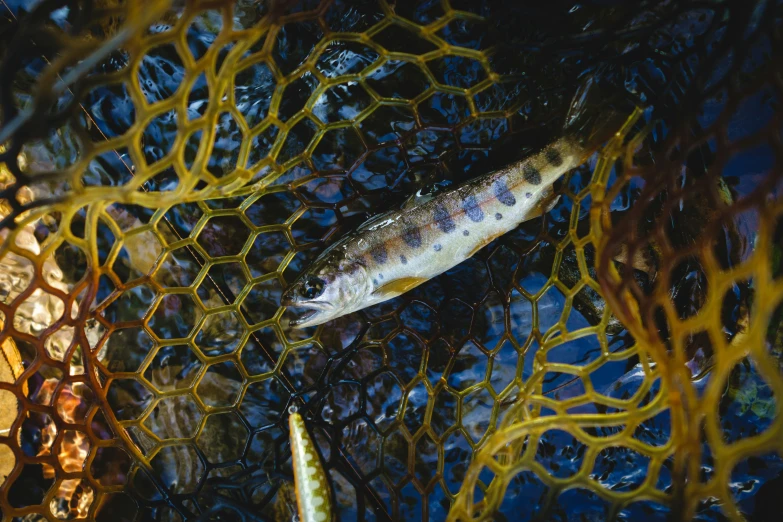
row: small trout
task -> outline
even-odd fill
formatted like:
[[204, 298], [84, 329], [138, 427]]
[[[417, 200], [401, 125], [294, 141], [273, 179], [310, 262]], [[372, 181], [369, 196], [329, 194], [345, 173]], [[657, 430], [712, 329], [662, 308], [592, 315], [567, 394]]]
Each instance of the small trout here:
[[581, 164], [622, 127], [633, 107], [619, 108], [618, 100], [601, 100], [594, 81], [589, 79], [577, 92], [571, 105], [562, 136], [539, 152], [505, 168], [479, 177], [431, 198], [372, 219], [325, 250], [316, 260], [282, 295], [281, 305], [305, 308], [305, 314], [291, 321], [290, 326], [302, 328], [317, 325], [401, 295], [469, 258], [496, 238], [512, 230], [521, 223], [545, 213], [553, 202], [552, 185], [565, 173]]

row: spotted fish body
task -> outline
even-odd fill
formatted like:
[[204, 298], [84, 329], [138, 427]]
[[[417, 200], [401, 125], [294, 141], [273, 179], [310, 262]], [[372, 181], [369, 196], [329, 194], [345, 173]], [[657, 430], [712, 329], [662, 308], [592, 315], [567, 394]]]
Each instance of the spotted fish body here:
[[491, 241], [544, 212], [552, 201], [552, 185], [566, 172], [580, 165], [607, 139], [621, 128], [629, 113], [585, 111], [589, 99], [585, 89], [577, 93], [562, 137], [535, 154], [505, 168], [479, 177], [463, 185], [441, 193], [426, 201], [386, 214], [367, 223], [325, 251], [284, 294], [281, 303], [309, 309], [309, 314], [290, 323], [296, 327], [313, 326], [395, 297], [444, 272], [473, 255]]
[[302, 416], [298, 413], [292, 412], [289, 417], [289, 426], [295, 485], [295, 489], [300, 522], [332, 522], [331, 498], [329, 485], [314, 444], [307, 431]]
[[542, 208], [551, 198], [551, 185], [566, 172], [583, 162], [585, 151], [569, 140], [561, 139], [540, 153], [508, 167], [477, 179], [461, 187], [448, 191], [417, 207], [401, 210], [368, 227], [342, 246], [346, 257], [359, 260], [366, 268], [373, 286], [372, 296], [365, 307], [393, 297], [448, 270], [471, 256], [494, 239], [517, 227], [520, 223], [540, 214]]

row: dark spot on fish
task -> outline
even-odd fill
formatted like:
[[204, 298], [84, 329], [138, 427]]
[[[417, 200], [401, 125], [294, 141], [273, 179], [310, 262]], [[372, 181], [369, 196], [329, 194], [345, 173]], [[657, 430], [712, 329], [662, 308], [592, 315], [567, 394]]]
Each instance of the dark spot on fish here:
[[371, 249], [371, 253], [372, 257], [377, 263], [382, 265], [386, 263], [388, 259], [388, 254], [384, 244], [379, 244]]
[[419, 248], [421, 245], [421, 236], [420, 232], [418, 228], [414, 226], [410, 226], [404, 230], [402, 236], [404, 241], [409, 247], [414, 248]]
[[374, 286], [378, 286], [379, 284], [377, 280], [375, 279], [372, 280]]
[[484, 219], [484, 215], [482, 210], [476, 199], [474, 195], [470, 195], [463, 200], [463, 209], [468, 217], [474, 222], [480, 222]]
[[551, 148], [546, 150], [546, 155], [547, 161], [554, 166], [559, 166], [563, 164], [563, 159], [560, 153], [555, 149]]
[[495, 197], [503, 204], [507, 206], [511, 206], [515, 205], [516, 201], [515, 197], [510, 191], [505, 181], [499, 178], [493, 185]]
[[523, 176], [525, 180], [529, 183], [533, 185], [539, 185], [542, 180], [540, 172], [534, 166], [527, 162], [523, 167]]
[[437, 225], [444, 233], [450, 233], [456, 228], [451, 216], [445, 206], [441, 204], [435, 205], [434, 214], [434, 218]]
[[407, 264], [407, 260], [405, 256], [404, 255], [400, 255], [400, 260], [402, 264]]
[[439, 244], [435, 244], [433, 247], [436, 252], [439, 252], [442, 248], [443, 247]]
[[496, 220], [501, 220], [503, 216], [502, 215], [501, 213], [496, 213], [495, 216]]
[[382, 280], [383, 280], [383, 274], [379, 273], [378, 278]]
[[525, 197], [528, 199], [532, 197], [532, 193], [528, 192], [526, 192]]
[[463, 236], [469, 236], [469, 231], [467, 230], [463, 230]]

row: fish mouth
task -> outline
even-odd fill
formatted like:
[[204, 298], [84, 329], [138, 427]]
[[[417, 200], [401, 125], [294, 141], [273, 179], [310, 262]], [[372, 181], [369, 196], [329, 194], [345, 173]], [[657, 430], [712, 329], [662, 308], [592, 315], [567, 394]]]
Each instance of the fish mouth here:
[[318, 318], [322, 311], [317, 309], [307, 309], [303, 312], [298, 314], [293, 318], [289, 322], [289, 326], [293, 328], [302, 328], [316, 324], [321, 324], [317, 322], [313, 324], [313, 320]]
[[303, 328], [318, 325], [328, 321], [333, 316], [328, 312], [334, 308], [327, 303], [298, 303], [294, 302], [285, 305], [293, 315], [289, 322], [289, 326], [295, 328]]

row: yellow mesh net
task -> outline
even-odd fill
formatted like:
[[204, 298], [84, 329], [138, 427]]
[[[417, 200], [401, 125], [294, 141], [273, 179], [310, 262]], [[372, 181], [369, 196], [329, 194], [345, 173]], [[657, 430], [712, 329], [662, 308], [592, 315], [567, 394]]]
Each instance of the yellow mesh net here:
[[[31, 14], [3, 0], [5, 39], [0, 137], [2, 248], [0, 252], [0, 508], [4, 519], [289, 520], [293, 514], [286, 410], [295, 403], [307, 421], [326, 464], [339, 520], [565, 520], [748, 517], [769, 505], [767, 485], [780, 473], [783, 318], [780, 77], [778, 6], [773, 2], [736, 6], [666, 3], [590, 11], [577, 5], [549, 18], [546, 9], [506, 13], [479, 3], [145, 1], [44, 2]], [[404, 296], [321, 327], [292, 331], [278, 299], [284, 287], [333, 239], [432, 179], [462, 181], [520, 156], [544, 131], [554, 137], [581, 63], [575, 49], [625, 60], [662, 59], [631, 83], [655, 110], [639, 111], [605, 149], [557, 185], [561, 201], [544, 219], [530, 221], [451, 271]], [[506, 50], [501, 39], [527, 33]]]

